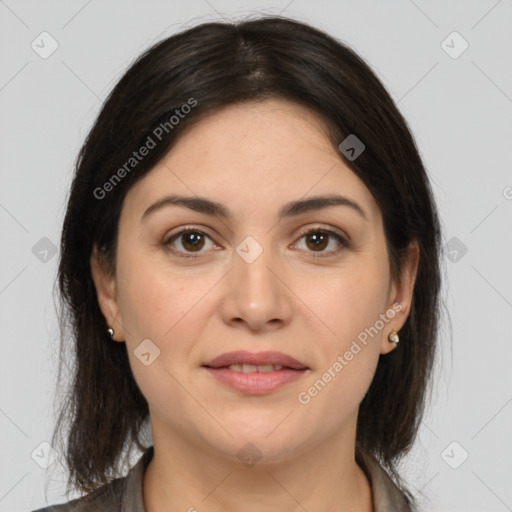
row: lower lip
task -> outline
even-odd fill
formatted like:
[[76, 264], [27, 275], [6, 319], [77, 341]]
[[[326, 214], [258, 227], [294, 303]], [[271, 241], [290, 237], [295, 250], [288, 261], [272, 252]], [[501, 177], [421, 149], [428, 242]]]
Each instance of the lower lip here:
[[226, 385], [242, 393], [252, 395], [259, 395], [271, 392], [287, 384], [299, 380], [307, 370], [305, 369], [301, 370], [283, 369], [276, 371], [261, 373], [257, 372], [251, 373], [246, 373], [234, 371], [226, 368], [220, 369], [205, 367], [209, 372], [215, 378], [221, 383]]

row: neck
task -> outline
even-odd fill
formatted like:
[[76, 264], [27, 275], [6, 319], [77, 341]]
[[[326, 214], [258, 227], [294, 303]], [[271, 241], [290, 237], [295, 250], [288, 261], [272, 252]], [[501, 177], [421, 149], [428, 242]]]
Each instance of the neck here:
[[354, 455], [355, 437], [343, 432], [336, 438], [294, 457], [272, 463], [263, 463], [263, 458], [251, 467], [217, 453], [209, 446], [201, 446], [166, 431], [153, 424], [154, 455], [145, 472], [143, 486], [146, 512], [172, 512], [176, 511], [199, 512], [239, 512], [242, 503], [244, 512], [259, 512], [271, 510], [281, 510], [289, 512], [373, 512], [370, 484], [362, 470], [356, 463]]

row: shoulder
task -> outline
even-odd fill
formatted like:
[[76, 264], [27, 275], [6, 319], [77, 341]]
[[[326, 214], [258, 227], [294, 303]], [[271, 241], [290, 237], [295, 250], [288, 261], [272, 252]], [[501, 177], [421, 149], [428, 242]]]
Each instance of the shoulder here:
[[68, 502], [34, 510], [31, 512], [86, 512], [91, 510], [91, 506], [103, 512], [115, 511], [119, 510], [126, 481], [126, 477], [118, 478], [109, 483], [104, 485], [84, 496], [72, 500]]
[[31, 512], [89, 512], [93, 510], [104, 512], [134, 511], [139, 512], [144, 512], [143, 493], [143, 476], [147, 467], [153, 456], [154, 451], [151, 445], [143, 454], [125, 477], [117, 478], [106, 484], [98, 488], [86, 495], [64, 503], [34, 510]]
[[398, 487], [378, 461], [372, 454], [361, 451], [357, 453], [357, 461], [365, 473], [369, 480], [371, 487], [373, 504], [375, 512], [414, 512], [417, 510], [414, 505], [403, 491]]

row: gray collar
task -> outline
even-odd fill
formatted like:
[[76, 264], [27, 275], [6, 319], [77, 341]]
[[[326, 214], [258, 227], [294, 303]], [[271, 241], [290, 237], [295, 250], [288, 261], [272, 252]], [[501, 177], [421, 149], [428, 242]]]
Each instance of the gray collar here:
[[150, 446], [143, 454], [129, 472], [126, 478], [124, 490], [122, 495], [120, 512], [145, 512], [143, 497], [143, 479], [145, 471], [154, 454], [154, 447]]

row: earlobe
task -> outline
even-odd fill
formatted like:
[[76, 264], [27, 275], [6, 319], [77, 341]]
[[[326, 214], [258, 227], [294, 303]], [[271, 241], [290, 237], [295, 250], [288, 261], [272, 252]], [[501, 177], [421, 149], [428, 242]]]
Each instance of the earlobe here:
[[124, 341], [123, 334], [123, 330], [119, 312], [119, 306], [117, 300], [115, 277], [108, 274], [101, 254], [95, 244], [91, 253], [90, 262], [91, 274], [95, 287], [99, 306], [105, 318], [108, 328], [114, 328], [116, 339], [112, 336], [113, 341]]
[[387, 335], [385, 341], [383, 338], [380, 354], [387, 354], [392, 351], [397, 349], [399, 345], [400, 340], [399, 335], [396, 329], [392, 329]]

